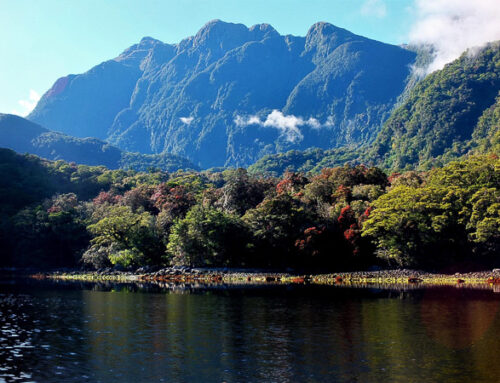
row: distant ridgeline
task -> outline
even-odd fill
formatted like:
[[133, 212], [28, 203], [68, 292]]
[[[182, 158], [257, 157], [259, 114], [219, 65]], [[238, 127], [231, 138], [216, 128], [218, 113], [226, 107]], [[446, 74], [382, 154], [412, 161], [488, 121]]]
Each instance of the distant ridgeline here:
[[47, 128], [77, 137], [98, 137], [124, 150], [145, 153], [173, 153], [187, 158], [202, 168], [226, 166], [248, 166], [263, 156], [295, 149], [304, 150], [313, 147], [328, 149], [348, 145], [357, 146], [372, 140], [411, 81], [411, 65], [415, 63], [417, 54], [409, 49], [374, 41], [326, 23], [313, 24], [305, 37], [282, 36], [268, 24], [262, 24], [251, 27], [216, 20], [208, 23], [195, 35], [173, 45], [146, 37], [116, 58], [102, 63], [83, 74], [61, 77], [43, 96], [29, 119]]
[[469, 153], [500, 153], [500, 42], [495, 42], [480, 50], [469, 51], [443, 69], [429, 75], [415, 86], [406, 96], [404, 101], [393, 113], [387, 121], [373, 143], [358, 148], [350, 147], [329, 150], [311, 149], [304, 151], [291, 151], [287, 153], [265, 156], [250, 167], [251, 172], [270, 171], [281, 174], [287, 169], [305, 171], [318, 171], [324, 167], [341, 165], [347, 162], [372, 164], [392, 169], [418, 168], [423, 169], [439, 166]]
[[136, 153], [125, 152], [113, 146], [95, 138], [76, 138], [57, 132], [50, 131], [39, 125], [17, 116], [6, 114], [0, 114], [0, 147], [12, 149], [19, 153], [31, 153], [50, 160], [63, 160], [80, 164], [105, 166], [111, 169], [133, 169], [139, 171], [144, 171], [152, 168], [156, 168], [166, 171], [175, 171], [179, 169], [197, 169], [197, 167], [189, 161], [176, 155], [166, 154], [147, 155]]

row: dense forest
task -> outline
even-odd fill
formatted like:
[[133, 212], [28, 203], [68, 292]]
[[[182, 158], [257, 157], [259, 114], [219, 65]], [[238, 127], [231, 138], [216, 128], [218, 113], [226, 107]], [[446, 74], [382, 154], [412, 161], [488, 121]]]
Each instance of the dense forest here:
[[493, 109], [497, 108], [500, 95], [500, 42], [490, 44], [481, 50], [470, 50], [441, 70], [433, 73], [417, 84], [403, 104], [392, 114], [377, 137], [369, 155], [375, 162], [390, 168], [404, 169], [410, 167], [418, 167], [426, 169], [446, 163], [480, 147], [488, 133], [494, 134], [499, 128], [500, 122], [492, 113]]
[[472, 156], [429, 171], [412, 171], [388, 174], [377, 168], [362, 165], [325, 168], [317, 173], [287, 172], [279, 177], [251, 174], [244, 169], [195, 172], [136, 172], [47, 161], [31, 155], [20, 155], [6, 149], [0, 149], [0, 227], [1, 265], [23, 267], [75, 267], [98, 268], [110, 266], [131, 269], [146, 265], [171, 265], [249, 267], [304, 270], [336, 270], [359, 269], [374, 266], [406, 266], [438, 269], [463, 264], [491, 265], [498, 261], [500, 246], [500, 161], [497, 155]]

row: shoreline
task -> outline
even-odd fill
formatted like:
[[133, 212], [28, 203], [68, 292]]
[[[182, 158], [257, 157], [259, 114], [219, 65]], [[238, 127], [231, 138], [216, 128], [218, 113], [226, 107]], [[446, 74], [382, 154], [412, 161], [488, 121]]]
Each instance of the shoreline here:
[[440, 274], [416, 270], [402, 269], [370, 271], [343, 272], [323, 274], [295, 274], [284, 272], [275, 272], [259, 270], [194, 268], [182, 267], [166, 268], [153, 272], [126, 272], [109, 269], [89, 272], [75, 271], [33, 272], [23, 275], [35, 279], [46, 279], [95, 282], [105, 281], [112, 282], [184, 284], [189, 283], [212, 284], [239, 284], [254, 285], [277, 284], [305, 284], [372, 287], [373, 285], [394, 286], [461, 286], [466, 287], [494, 285], [500, 287], [500, 269], [488, 271], [448, 274]]

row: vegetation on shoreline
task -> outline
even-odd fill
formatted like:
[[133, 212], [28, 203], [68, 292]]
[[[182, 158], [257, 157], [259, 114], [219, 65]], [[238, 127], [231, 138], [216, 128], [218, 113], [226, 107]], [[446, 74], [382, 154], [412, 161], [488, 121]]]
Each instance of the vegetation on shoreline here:
[[122, 272], [111, 269], [90, 272], [86, 271], [59, 271], [44, 273], [29, 274], [30, 278], [41, 280], [47, 279], [52, 280], [94, 282], [139, 283], [165, 284], [169, 286], [184, 287], [189, 288], [194, 287], [228, 285], [228, 286], [241, 285], [285, 284], [290, 285], [294, 284], [302, 285], [307, 284], [332, 285], [346, 287], [375, 287], [380, 288], [453, 286], [471, 288], [483, 288], [492, 287], [496, 292], [500, 287], [500, 268], [489, 271], [445, 274], [439, 273], [432, 273], [409, 269], [402, 269], [371, 271], [345, 272], [339, 272], [327, 274], [303, 274], [267, 271], [252, 269], [223, 269], [175, 267], [153, 271], [143, 267], [134, 272]]
[[1, 207], [0, 244], [5, 250], [0, 261], [3, 266], [69, 267], [82, 266], [97, 268], [113, 266], [132, 269], [148, 265], [179, 265], [217, 267], [253, 267], [315, 271], [362, 269], [374, 265], [410, 266], [433, 269], [474, 263], [488, 267], [498, 261], [500, 246], [500, 161], [496, 155], [473, 156], [427, 172], [411, 171], [386, 175], [382, 170], [359, 165], [323, 169], [320, 174], [285, 173], [282, 177], [252, 175], [243, 169], [212, 172], [141, 173], [45, 161], [29, 155], [21, 156], [7, 150], [1, 150], [0, 183]]

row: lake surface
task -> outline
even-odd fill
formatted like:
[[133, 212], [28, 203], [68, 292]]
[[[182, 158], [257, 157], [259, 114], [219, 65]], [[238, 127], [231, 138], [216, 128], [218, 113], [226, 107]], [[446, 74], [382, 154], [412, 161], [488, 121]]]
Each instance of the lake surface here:
[[219, 288], [174, 291], [157, 287], [141, 287], [134, 285], [60, 284], [38, 281], [1, 281], [0, 286], [0, 381], [49, 382], [368, 382], [498, 382], [500, 375], [500, 295], [491, 290], [473, 290], [453, 287], [396, 291], [315, 286], [278, 286], [251, 288]]

